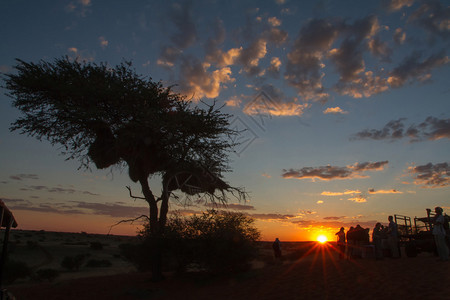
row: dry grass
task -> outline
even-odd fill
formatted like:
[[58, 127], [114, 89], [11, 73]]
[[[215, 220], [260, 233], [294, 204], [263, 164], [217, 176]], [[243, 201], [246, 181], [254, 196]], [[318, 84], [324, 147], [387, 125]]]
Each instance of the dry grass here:
[[189, 273], [182, 275], [167, 274], [167, 279], [162, 282], [151, 282], [149, 273], [126, 272], [121, 274], [105, 276], [92, 276], [66, 280], [60, 280], [53, 283], [23, 284], [8, 287], [20, 300], [59, 299], [158, 299], [162, 300], [175, 299], [243, 299], [247, 300], [254, 299], [262, 300], [269, 299], [429, 299], [450, 299], [450, 263], [438, 263], [432, 254], [424, 253], [415, 258], [386, 259], [379, 261], [372, 259], [339, 260], [337, 254], [330, 245], [318, 247], [316, 243], [283, 243], [284, 261], [274, 261], [269, 243], [261, 243], [260, 259], [254, 263], [254, 270], [231, 277], [213, 277], [200, 273]]

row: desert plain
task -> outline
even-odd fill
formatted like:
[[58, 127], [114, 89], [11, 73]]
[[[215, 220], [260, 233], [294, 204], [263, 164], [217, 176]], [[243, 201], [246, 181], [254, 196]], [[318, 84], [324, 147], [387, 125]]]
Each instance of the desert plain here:
[[[213, 299], [246, 299], [396, 299], [450, 299], [450, 262], [437, 262], [437, 257], [432, 253], [423, 252], [416, 257], [410, 258], [403, 254], [399, 259], [386, 258], [377, 260], [370, 256], [354, 259], [340, 259], [333, 242], [322, 244], [315, 242], [283, 242], [283, 257], [280, 261], [273, 258], [270, 242], [260, 242], [258, 256], [250, 270], [239, 274], [216, 276], [193, 270], [182, 274], [165, 272], [166, 280], [159, 282], [152, 282], [150, 273], [137, 271], [135, 267], [121, 257], [119, 244], [137, 242], [135, 237], [78, 233], [13, 230], [10, 237], [9, 258], [24, 262], [34, 271], [42, 268], [58, 270], [59, 275], [51, 281], [38, 281], [34, 278], [22, 278], [10, 283], [3, 283], [3, 287], [13, 294], [18, 300], [61, 299]], [[74, 256], [80, 254], [86, 255], [85, 261], [110, 261], [110, 266], [90, 267], [84, 264], [77, 270], [68, 271], [60, 265], [65, 256]], [[101, 249], [95, 249], [92, 245], [101, 243]]]

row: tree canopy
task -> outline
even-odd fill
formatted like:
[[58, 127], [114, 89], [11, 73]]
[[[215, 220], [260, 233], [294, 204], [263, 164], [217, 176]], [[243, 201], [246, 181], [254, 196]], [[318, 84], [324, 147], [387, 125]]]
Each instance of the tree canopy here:
[[[130, 62], [125, 61], [113, 68], [105, 63], [78, 62], [63, 56], [51, 62], [41, 60], [37, 64], [17, 59], [16, 74], [4, 74], [5, 87], [13, 101], [13, 106], [23, 113], [9, 128], [62, 147], [67, 159], [78, 159], [83, 167], [89, 168], [92, 163], [100, 169], [116, 166], [128, 166], [129, 176], [132, 181], [140, 183], [145, 200], [149, 205], [149, 216], [150, 232], [158, 238], [162, 236], [167, 220], [168, 202], [174, 190], [180, 190], [188, 195], [205, 194], [213, 200], [226, 201], [228, 191], [240, 198], [245, 195], [240, 188], [234, 188], [223, 180], [223, 173], [228, 171], [228, 152], [232, 150], [237, 132], [229, 128], [229, 115], [222, 113], [215, 102], [202, 108], [158, 82], [154, 82], [151, 78], [138, 75]], [[159, 173], [162, 181], [161, 197], [155, 196], [149, 185], [148, 177]], [[153, 274], [156, 279], [161, 277], [160, 256], [162, 249], [157, 248], [153, 254], [155, 264]]]
[[186, 167], [194, 162], [206, 165], [211, 172], [227, 170], [227, 157], [225, 153], [232, 145], [229, 140], [219, 137], [234, 134], [228, 127], [228, 116], [211, 106], [207, 110], [192, 106], [190, 101], [162, 86], [161, 82], [156, 82], [137, 74], [129, 62], [124, 62], [112, 68], [105, 64], [73, 62], [66, 57], [50, 62], [28, 63], [18, 59], [17, 74], [6, 74], [6, 88], [10, 91], [9, 95], [14, 99], [13, 105], [24, 114], [12, 124], [11, 129], [20, 131], [40, 139], [48, 139], [53, 145], [58, 144], [64, 146], [68, 159], [79, 158], [85, 167], [93, 161], [98, 169], [125, 162], [129, 165], [131, 179], [136, 182], [139, 177], [172, 169], [181, 164]]
[[[233, 136], [238, 133], [229, 128], [229, 115], [223, 113], [214, 104], [201, 108], [179, 94], [172, 92], [171, 87], [164, 87], [161, 82], [155, 82], [150, 78], [138, 75], [130, 62], [124, 62], [112, 68], [105, 63], [97, 63], [73, 61], [66, 56], [50, 62], [42, 60], [36, 63], [17, 60], [16, 73], [4, 75], [5, 87], [9, 92], [7, 95], [13, 98], [13, 105], [23, 113], [11, 126], [11, 130], [49, 141], [53, 145], [60, 145], [68, 159], [80, 159], [81, 166], [88, 167], [93, 163], [99, 169], [107, 168], [111, 166], [128, 166], [130, 179], [142, 185], [145, 200], [150, 204], [150, 219], [157, 219], [156, 207], [151, 208], [159, 200], [149, 189], [147, 180], [150, 175], [161, 174], [166, 195], [177, 188], [191, 195], [199, 193], [213, 194], [217, 190], [223, 192], [233, 188], [223, 180], [223, 173], [229, 171], [228, 162], [228, 153], [234, 145]], [[162, 207], [160, 217], [165, 217], [167, 212]]]

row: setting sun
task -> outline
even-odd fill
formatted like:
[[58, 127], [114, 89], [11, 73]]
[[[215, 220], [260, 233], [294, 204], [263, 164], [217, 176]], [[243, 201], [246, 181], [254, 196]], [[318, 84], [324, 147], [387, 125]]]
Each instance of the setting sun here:
[[324, 243], [327, 241], [327, 237], [324, 235], [320, 235], [317, 237], [317, 241], [323, 244]]

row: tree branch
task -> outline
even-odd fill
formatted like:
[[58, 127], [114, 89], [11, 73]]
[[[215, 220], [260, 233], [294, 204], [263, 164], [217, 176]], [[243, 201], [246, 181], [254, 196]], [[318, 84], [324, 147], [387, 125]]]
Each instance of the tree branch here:
[[122, 220], [118, 222], [115, 224], [111, 225], [109, 231], [108, 230], [108, 235], [109, 235], [113, 227], [114, 227], [120, 224], [124, 223], [131, 222], [131, 224], [136, 221], [142, 218], [146, 218], [148, 222], [149, 218], [147, 215], [141, 215], [141, 216], [131, 219]]
[[136, 199], [146, 200], [146, 198], [144, 197], [133, 196], [132, 193], [131, 188], [128, 186], [125, 187], [129, 190], [129, 194], [131, 198]]

